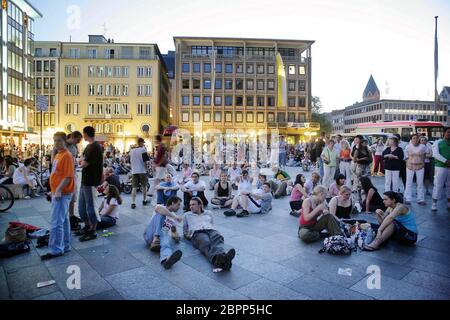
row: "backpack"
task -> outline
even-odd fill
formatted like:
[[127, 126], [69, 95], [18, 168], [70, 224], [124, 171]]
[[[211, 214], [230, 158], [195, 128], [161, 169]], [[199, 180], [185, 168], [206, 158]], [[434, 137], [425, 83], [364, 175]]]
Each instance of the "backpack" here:
[[0, 258], [6, 258], [18, 255], [22, 253], [30, 251], [29, 241], [18, 242], [20, 243], [8, 242], [7, 240], [6, 242], [0, 243]]
[[333, 255], [350, 255], [353, 250], [353, 249], [349, 244], [344, 236], [340, 235], [336, 236], [332, 236], [325, 239], [324, 238], [324, 243], [323, 248], [318, 252], [321, 254], [325, 252], [326, 252]]
[[48, 232], [47, 230], [46, 234], [37, 238], [36, 248], [40, 248], [48, 246], [50, 234], [49, 230]]

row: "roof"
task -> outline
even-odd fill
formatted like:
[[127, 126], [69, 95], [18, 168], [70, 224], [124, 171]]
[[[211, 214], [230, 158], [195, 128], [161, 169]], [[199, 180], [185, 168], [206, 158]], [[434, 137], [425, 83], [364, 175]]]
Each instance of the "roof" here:
[[42, 13], [37, 10], [29, 1], [25, 0], [14, 0], [14, 3], [23, 11], [29, 16], [34, 19], [37, 18], [41, 18], [43, 17]]
[[311, 40], [279, 39], [275, 39], [255, 38], [246, 38], [224, 37], [211, 37], [181, 36], [173, 36], [174, 40], [179, 40], [177, 39], [184, 40], [213, 40], [222, 41], [226, 40], [237, 41], [244, 41], [242, 40], [251, 41], [269, 41], [288, 42], [300, 42], [307, 43], [311, 45], [316, 42], [312, 40]]
[[363, 99], [369, 99], [377, 97], [379, 98], [380, 94], [379, 90], [372, 75], [371, 75], [364, 91], [363, 95]]

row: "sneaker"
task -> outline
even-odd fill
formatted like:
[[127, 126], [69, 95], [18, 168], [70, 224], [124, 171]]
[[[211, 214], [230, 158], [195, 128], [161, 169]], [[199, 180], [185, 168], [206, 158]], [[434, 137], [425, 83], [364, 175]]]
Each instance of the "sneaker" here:
[[161, 246], [160, 242], [160, 238], [159, 237], [155, 237], [155, 238], [152, 242], [150, 246], [150, 250], [153, 252], [160, 252]]
[[54, 258], [60, 257], [64, 254], [59, 254], [55, 255], [48, 253], [40, 257], [42, 261], [46, 261]]
[[25, 201], [26, 200], [30, 200], [32, 198], [29, 196], [24, 196]]
[[224, 212], [224, 215], [228, 217], [234, 216], [236, 215], [236, 211], [234, 210], [228, 210]]
[[80, 242], [85, 242], [93, 240], [97, 238], [97, 234], [95, 230], [89, 230], [91, 231], [87, 231], [83, 236], [82, 235], [79, 239]]
[[230, 270], [232, 266], [232, 261], [234, 258], [236, 253], [235, 249], [232, 248], [226, 253], [225, 258], [226, 256], [226, 261], [224, 263], [223, 270]]
[[179, 235], [175, 226], [172, 226], [170, 231], [170, 235], [173, 240], [177, 243], [181, 242], [180, 241], [180, 235]]
[[133, 209], [137, 208], [136, 207], [136, 204], [132, 204], [131, 207]]
[[437, 204], [435, 203], [432, 204], [432, 209], [431, 210], [435, 212], [436, 210], [437, 212]]
[[171, 268], [174, 264], [180, 260], [182, 256], [182, 252], [179, 250], [176, 251], [162, 263], [163, 266], [166, 270]]
[[236, 215], [238, 218], [247, 217], [251, 214], [246, 210], [242, 210], [243, 211]]
[[82, 236], [86, 234], [89, 230], [89, 228], [90, 227], [86, 226], [85, 227], [75, 232], [75, 236]]
[[218, 268], [222, 269], [224, 268], [224, 264], [227, 262], [227, 258], [226, 254], [222, 253], [223, 254], [219, 254], [214, 257], [213, 262], [214, 268]]
[[147, 202], [149, 201], [145, 200], [142, 202], [143, 206], [145, 206], [149, 203]]

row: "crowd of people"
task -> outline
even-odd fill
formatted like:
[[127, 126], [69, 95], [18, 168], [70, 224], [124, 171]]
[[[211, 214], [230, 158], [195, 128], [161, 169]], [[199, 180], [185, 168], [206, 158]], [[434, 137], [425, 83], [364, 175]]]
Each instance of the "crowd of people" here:
[[[392, 238], [408, 245], [417, 241], [418, 230], [410, 204], [415, 197], [419, 205], [426, 206], [425, 195], [433, 179], [432, 210], [436, 212], [438, 201], [446, 195], [450, 211], [450, 128], [445, 129], [444, 138], [431, 145], [425, 137], [414, 134], [403, 150], [400, 146], [398, 137], [390, 137], [386, 144], [379, 140], [372, 146], [361, 136], [357, 136], [351, 144], [340, 135], [334, 140], [323, 137], [313, 144], [300, 143], [289, 147], [282, 137], [279, 143], [279, 164], [267, 168], [251, 165], [247, 162], [224, 164], [210, 162], [201, 169], [184, 162], [179, 172], [172, 166], [169, 151], [161, 136], [157, 136], [155, 150], [147, 150], [141, 137], [128, 153], [120, 154], [113, 150], [106, 150], [96, 141], [94, 127], [85, 127], [83, 133], [73, 132], [67, 136], [63, 133], [55, 133], [54, 146], [48, 165], [51, 172], [49, 183], [52, 206], [52, 223], [48, 254], [41, 257], [45, 260], [60, 256], [70, 249], [71, 229], [81, 242], [97, 239], [97, 230], [110, 228], [118, 223], [123, 200], [121, 194], [123, 186], [118, 176], [125, 173], [131, 176], [131, 208], [136, 209], [137, 193], [141, 191], [144, 208], [152, 201], [155, 207], [152, 219], [144, 234], [144, 239], [153, 251], [159, 251], [162, 267], [169, 268], [181, 258], [182, 252], [175, 248], [180, 239], [176, 226], [182, 222], [184, 237], [210, 261], [215, 272], [230, 270], [235, 253], [234, 248], [225, 253], [223, 237], [214, 225], [214, 217], [222, 209], [225, 216], [243, 218], [253, 215], [270, 213], [274, 199], [290, 202], [291, 214], [299, 219], [298, 237], [308, 243], [317, 241], [325, 236], [343, 235], [342, 221], [349, 219], [356, 213], [364, 212], [373, 214], [379, 224], [373, 241], [364, 246], [364, 250], [375, 251]], [[23, 180], [19, 182], [34, 190], [34, 185], [28, 174], [33, 163], [27, 160], [19, 168], [9, 169], [16, 164], [10, 156], [2, 159], [2, 171], [6, 179], [15, 178], [15, 171], [22, 171]], [[373, 176], [385, 176], [384, 192], [380, 193], [373, 183]], [[301, 166], [304, 172], [291, 178], [286, 169], [290, 165]], [[83, 138], [88, 144], [79, 158], [78, 145]], [[101, 205], [96, 205], [97, 191], [105, 195]], [[76, 201], [80, 218], [76, 217], [74, 210]], [[81, 179], [77, 179], [77, 168], [81, 170]], [[208, 173], [206, 179], [200, 179], [206, 169]], [[153, 184], [149, 184], [149, 175], [153, 176]], [[305, 173], [313, 169], [309, 179]], [[208, 197], [207, 189], [212, 191], [212, 197]], [[181, 208], [184, 214], [178, 214]]]

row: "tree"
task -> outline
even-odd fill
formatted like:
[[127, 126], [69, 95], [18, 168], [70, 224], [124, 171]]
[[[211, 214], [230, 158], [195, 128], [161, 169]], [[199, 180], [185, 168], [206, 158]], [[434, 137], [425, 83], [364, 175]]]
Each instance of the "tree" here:
[[327, 133], [325, 134], [329, 134], [332, 132], [333, 128], [332, 123], [323, 115], [322, 110], [322, 104], [320, 98], [316, 96], [312, 96], [312, 114], [311, 119], [313, 122], [317, 122], [320, 123], [321, 129], [321, 131]]

